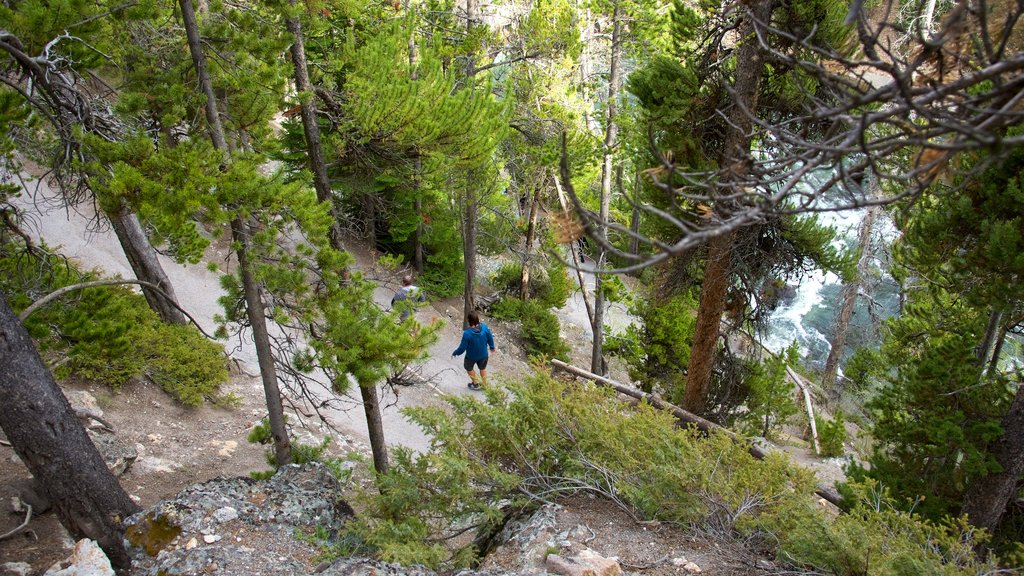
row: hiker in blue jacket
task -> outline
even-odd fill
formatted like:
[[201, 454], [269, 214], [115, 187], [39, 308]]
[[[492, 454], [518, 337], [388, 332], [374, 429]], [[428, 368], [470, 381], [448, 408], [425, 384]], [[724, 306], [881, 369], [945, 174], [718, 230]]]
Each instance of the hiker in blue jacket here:
[[[454, 351], [452, 356], [455, 357], [465, 352], [464, 367], [471, 381], [468, 386], [472, 390], [478, 390], [487, 385], [487, 377], [488, 349], [492, 352], [496, 351], [491, 331], [486, 324], [480, 322], [479, 315], [474, 311], [467, 314], [467, 320], [469, 327], [464, 330], [461, 342], [458, 348]], [[479, 367], [480, 382], [478, 383], [474, 367]]]

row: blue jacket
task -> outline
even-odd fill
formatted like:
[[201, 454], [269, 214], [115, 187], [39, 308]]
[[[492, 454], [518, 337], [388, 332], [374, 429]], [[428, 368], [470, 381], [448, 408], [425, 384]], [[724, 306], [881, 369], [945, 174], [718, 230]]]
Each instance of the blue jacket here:
[[457, 356], [465, 352], [468, 359], [473, 361], [487, 359], [488, 357], [488, 347], [492, 352], [495, 348], [492, 333], [484, 322], [479, 325], [480, 326], [465, 329], [459, 347], [453, 352], [453, 356]]

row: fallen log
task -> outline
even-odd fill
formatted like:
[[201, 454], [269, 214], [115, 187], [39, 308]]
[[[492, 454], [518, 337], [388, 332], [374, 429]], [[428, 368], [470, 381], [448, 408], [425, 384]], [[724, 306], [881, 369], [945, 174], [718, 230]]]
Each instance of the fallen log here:
[[[610, 379], [573, 366], [553, 358], [550, 363], [555, 367], [577, 376], [590, 380], [633, 398], [645, 401], [653, 407], [669, 411], [678, 420], [685, 423], [695, 425], [699, 430], [708, 433], [714, 430], [725, 434], [739, 442], [747, 443], [743, 437], [715, 423], [689, 412], [662, 399], [657, 395], [649, 394], [635, 388], [627, 386]], [[838, 493], [829, 487], [818, 486], [815, 493], [827, 501], [837, 506], [841, 506], [842, 498]], [[767, 456], [767, 452], [758, 446], [748, 443], [748, 452], [757, 459], [762, 460]]]

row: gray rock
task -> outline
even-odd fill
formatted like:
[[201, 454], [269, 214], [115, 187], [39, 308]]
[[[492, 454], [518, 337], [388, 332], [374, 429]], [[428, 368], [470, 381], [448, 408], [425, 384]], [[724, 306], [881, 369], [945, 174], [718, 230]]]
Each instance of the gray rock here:
[[0, 565], [0, 575], [5, 576], [27, 576], [32, 572], [32, 565], [22, 562], [7, 562]]
[[104, 413], [93, 396], [89, 392], [82, 390], [65, 390], [64, 394], [72, 407], [77, 413], [81, 413], [93, 415], [99, 418], [103, 417]]
[[75, 546], [69, 558], [53, 565], [45, 572], [44, 576], [115, 576], [115, 573], [106, 555], [95, 541], [88, 539], [81, 539]]
[[175, 496], [129, 518], [126, 522], [126, 539], [133, 562], [132, 574], [149, 576], [164, 575], [236, 574], [286, 576], [307, 574], [307, 569], [298, 558], [309, 558], [317, 553], [315, 544], [295, 537], [297, 532], [311, 532], [318, 527], [334, 531], [353, 514], [351, 508], [340, 500], [341, 487], [328, 470], [320, 464], [283, 467], [271, 480], [257, 481], [247, 478], [220, 478], [190, 487]]
[[134, 446], [123, 441], [112, 434], [106, 433], [99, 433], [89, 430], [90, 437], [105, 461], [109, 469], [118, 477], [128, 470], [138, 457], [138, 453]]
[[224, 523], [238, 518], [238, 512], [234, 507], [226, 506], [215, 511], [213, 515], [215, 520], [220, 523]]

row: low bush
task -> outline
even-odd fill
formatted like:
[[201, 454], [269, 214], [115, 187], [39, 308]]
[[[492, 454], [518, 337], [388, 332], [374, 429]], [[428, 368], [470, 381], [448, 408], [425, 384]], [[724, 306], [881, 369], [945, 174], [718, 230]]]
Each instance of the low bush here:
[[[331, 437], [326, 437], [318, 444], [305, 444], [297, 442], [291, 442], [291, 455], [293, 464], [302, 464], [312, 462], [320, 462], [341, 482], [345, 482], [350, 475], [350, 470], [344, 467], [344, 459], [328, 456], [327, 451], [331, 443]], [[273, 438], [268, 419], [265, 418], [251, 429], [247, 437], [247, 441], [252, 444], [268, 445], [272, 443]], [[253, 472], [249, 475], [255, 479], [266, 479], [272, 477], [279, 467], [275, 453], [273, 449], [267, 449], [264, 455], [267, 463], [273, 468], [267, 471]]]
[[816, 479], [811, 471], [793, 466], [785, 456], [774, 452], [763, 463], [753, 459], [743, 445], [722, 434], [702, 435], [692, 428], [680, 428], [670, 415], [643, 403], [633, 406], [620, 403], [610, 392], [588, 383], [564, 382], [541, 373], [503, 388], [491, 387], [481, 402], [471, 397], [450, 397], [450, 408], [414, 407], [404, 411], [434, 439], [431, 449], [421, 455], [398, 449], [390, 472], [379, 477], [379, 493], [365, 493], [365, 511], [347, 526], [341, 539], [346, 549], [397, 562], [447, 568], [470, 565], [473, 546], [451, 551], [440, 544], [445, 539], [474, 528], [482, 530], [498, 526], [505, 516], [530, 507], [538, 493], [548, 500], [579, 492], [601, 493], [646, 518], [695, 526], [738, 541], [759, 543], [760, 549], [804, 573], [885, 575], [892, 574], [977, 574], [993, 569], [992, 563], [977, 560], [971, 549], [978, 536], [961, 523], [935, 526], [889, 508], [887, 499], [869, 486], [860, 489], [864, 504], [836, 519], [820, 507], [814, 494]]
[[[58, 379], [73, 375], [117, 389], [133, 378], [142, 377], [150, 379], [178, 401], [188, 406], [197, 406], [206, 399], [229, 404], [237, 402], [236, 397], [219, 395], [219, 387], [229, 378], [222, 345], [205, 339], [193, 326], [168, 325], [162, 322], [148, 306], [144, 297], [123, 286], [99, 286], [74, 292], [32, 314], [25, 322], [26, 328], [35, 339]], [[97, 275], [81, 273], [58, 257], [27, 261], [25, 255], [5, 252], [0, 259], [0, 273], [3, 277], [2, 286], [16, 312], [22, 310], [34, 300], [61, 287], [96, 279]]]
[[527, 301], [521, 305], [521, 325], [522, 335], [527, 346], [527, 353], [531, 356], [544, 356], [568, 361], [570, 348], [560, 336], [560, 324], [557, 316], [534, 301]]
[[[548, 266], [532, 265], [530, 269], [529, 300], [536, 301], [544, 308], [559, 308], [563, 306], [572, 292], [572, 287], [564, 265], [556, 262]], [[492, 286], [502, 295], [520, 297], [522, 267], [521, 263], [507, 263], [499, 268], [491, 277]]]
[[844, 415], [841, 411], [837, 411], [833, 419], [825, 419], [817, 415], [815, 417], [816, 429], [818, 433], [822, 455], [826, 457], [836, 457], [843, 456], [845, 452], [844, 444], [847, 438]]

